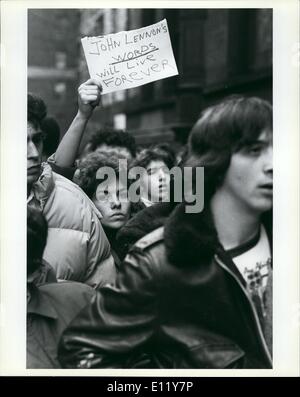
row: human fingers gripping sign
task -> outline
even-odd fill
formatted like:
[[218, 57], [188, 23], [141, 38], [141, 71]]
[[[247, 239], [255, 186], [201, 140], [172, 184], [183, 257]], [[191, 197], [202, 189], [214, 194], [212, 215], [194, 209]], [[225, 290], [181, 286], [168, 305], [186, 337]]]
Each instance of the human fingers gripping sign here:
[[81, 100], [85, 105], [90, 104], [94, 106], [98, 106], [100, 102], [101, 99], [102, 87], [101, 83], [95, 79], [89, 79], [78, 88], [78, 93]]

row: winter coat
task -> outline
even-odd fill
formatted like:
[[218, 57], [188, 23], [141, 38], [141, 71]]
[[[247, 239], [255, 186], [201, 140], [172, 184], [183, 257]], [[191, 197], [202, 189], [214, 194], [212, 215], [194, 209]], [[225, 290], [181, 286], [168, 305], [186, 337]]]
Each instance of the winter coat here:
[[57, 348], [59, 340], [63, 331], [82, 309], [89, 303], [97, 291], [85, 284], [73, 282], [68, 282], [54, 283], [56, 282], [37, 286], [28, 283], [27, 287], [30, 291], [31, 298], [27, 306], [27, 319], [26, 323], [27, 327], [27, 368], [61, 368], [57, 358]]
[[116, 249], [120, 258], [124, 259], [130, 248], [139, 240], [147, 234], [151, 232], [159, 227], [164, 225], [168, 218], [174, 208], [175, 204], [171, 203], [158, 203], [148, 207], [146, 207], [137, 213], [121, 228], [117, 234], [116, 239]]
[[183, 203], [176, 207], [163, 227], [158, 228], [137, 242], [130, 250], [123, 264], [114, 287], [104, 287], [89, 306], [82, 311], [62, 337], [59, 349], [59, 360], [64, 367], [95, 368], [248, 368], [272, 368], [271, 358], [256, 311], [243, 282], [235, 266], [220, 244], [209, 210], [199, 214], [186, 214]]
[[92, 202], [79, 187], [62, 176], [54, 173], [49, 165], [45, 163], [43, 171], [39, 179], [34, 185], [32, 190], [34, 197], [28, 204], [38, 206], [42, 211], [48, 223], [48, 238], [43, 257], [54, 269], [58, 280], [69, 280], [82, 282], [96, 288], [107, 283], [111, 283], [115, 281], [116, 272], [113, 258], [110, 251], [110, 245], [100, 222], [101, 215]]

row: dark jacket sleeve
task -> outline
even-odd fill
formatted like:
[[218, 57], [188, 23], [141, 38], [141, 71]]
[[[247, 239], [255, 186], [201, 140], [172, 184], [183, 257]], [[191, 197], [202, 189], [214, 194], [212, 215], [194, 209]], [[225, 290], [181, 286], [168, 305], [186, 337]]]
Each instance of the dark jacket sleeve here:
[[142, 349], [153, 337], [158, 319], [158, 273], [155, 269], [155, 265], [151, 265], [142, 253], [137, 250], [128, 255], [117, 278], [115, 286], [106, 286], [100, 289], [90, 305], [83, 309], [63, 335], [60, 342], [58, 353], [60, 363], [65, 368], [112, 368], [133, 367], [135, 359], [139, 360], [144, 356], [139, 354]]

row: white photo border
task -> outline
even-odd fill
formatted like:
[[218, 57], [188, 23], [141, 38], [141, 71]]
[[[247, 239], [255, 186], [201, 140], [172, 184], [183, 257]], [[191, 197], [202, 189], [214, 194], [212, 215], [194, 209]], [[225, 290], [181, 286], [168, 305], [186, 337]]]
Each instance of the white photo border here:
[[[86, 1], [46, 0], [33, 1], [2, 0], [1, 5], [1, 164], [1, 201], [0, 296], [0, 375], [21, 376], [33, 375], [38, 376], [162, 376], [200, 377], [231, 376], [299, 376], [299, 353], [300, 315], [299, 292], [299, 100], [299, 65], [300, 61], [299, 28], [299, 4], [298, 0], [220, 1], [142, 1], [129, 0], [125, 3], [120, 1]], [[182, 8], [189, 8], [273, 8], [273, 85], [274, 131], [274, 259], [273, 352], [274, 365], [272, 370], [200, 370], [196, 369], [182, 370], [118, 370], [114, 369], [84, 370], [34, 370], [26, 369], [26, 203], [25, 157], [26, 153], [26, 141], [27, 49], [27, 10], [31, 8], [104, 8]]]

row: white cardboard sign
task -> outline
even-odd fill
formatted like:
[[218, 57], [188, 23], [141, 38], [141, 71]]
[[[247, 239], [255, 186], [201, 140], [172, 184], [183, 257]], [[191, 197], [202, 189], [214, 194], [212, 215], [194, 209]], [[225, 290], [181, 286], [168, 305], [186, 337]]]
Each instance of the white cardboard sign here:
[[103, 36], [91, 37], [85, 37], [81, 39], [89, 71], [91, 78], [95, 78], [101, 82], [103, 89], [103, 94], [120, 90], [139, 86], [178, 74], [177, 68], [173, 53], [166, 19], [149, 26], [134, 30], [120, 32]]

